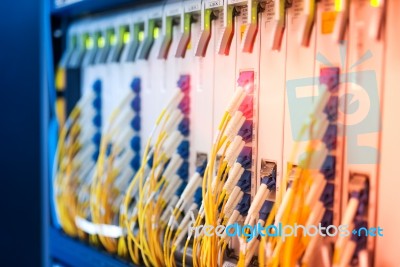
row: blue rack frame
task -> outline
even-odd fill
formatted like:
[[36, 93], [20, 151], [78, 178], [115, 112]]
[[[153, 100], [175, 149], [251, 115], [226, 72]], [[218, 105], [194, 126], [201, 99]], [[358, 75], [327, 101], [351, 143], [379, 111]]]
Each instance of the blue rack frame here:
[[119, 267], [136, 266], [130, 263], [125, 262], [101, 250], [91, 247], [76, 240], [70, 238], [61, 232], [55, 229], [50, 229], [49, 234], [50, 240], [49, 249], [51, 257], [57, 260], [70, 266], [80, 266], [115, 267]]
[[53, 57], [52, 28], [52, 17], [57, 17], [63, 19], [68, 22], [72, 18], [76, 16], [126, 7], [132, 7], [136, 5], [153, 3], [157, 2], [161, 4], [161, 0], [83, 0], [60, 7], [56, 7], [53, 0], [41, 0], [41, 43], [40, 51], [41, 65], [41, 95], [40, 99], [41, 105], [41, 183], [42, 197], [41, 201], [42, 211], [42, 266], [52, 266], [52, 261], [55, 260], [68, 266], [85, 266], [92, 267], [105, 266], [112, 267], [135, 266], [132, 264], [121, 260], [105, 252], [73, 239], [67, 236], [57, 229], [52, 226], [50, 212], [50, 182], [52, 156], [55, 150], [55, 145], [57, 134], [57, 126], [55, 118], [54, 103], [55, 103], [54, 70], [55, 63]]

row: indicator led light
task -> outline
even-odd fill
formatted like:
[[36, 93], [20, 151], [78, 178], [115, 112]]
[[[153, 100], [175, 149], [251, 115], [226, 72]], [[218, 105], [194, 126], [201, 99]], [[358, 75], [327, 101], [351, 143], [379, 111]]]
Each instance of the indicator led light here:
[[129, 43], [130, 39], [130, 33], [129, 31], [125, 31], [123, 34], [123, 43], [125, 44]]

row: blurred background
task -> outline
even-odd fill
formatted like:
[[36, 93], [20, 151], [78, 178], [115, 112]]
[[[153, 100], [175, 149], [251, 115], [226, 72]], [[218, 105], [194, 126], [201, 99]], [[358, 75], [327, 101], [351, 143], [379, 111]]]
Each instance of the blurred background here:
[[[39, 22], [40, 12], [40, 1], [20, 0], [22, 1], [2, 0], [0, 4], [0, 26], [1, 32], [0, 51], [0, 119], [1, 123], [0, 140], [1, 151], [0, 155], [1, 177], [0, 193], [1, 199], [1, 214], [0, 261], [2, 266], [40, 266], [41, 231], [40, 226], [41, 213], [40, 208], [40, 121], [39, 96], [40, 80], [39, 44], [40, 40]], [[24, 248], [23, 253], [19, 248]]]

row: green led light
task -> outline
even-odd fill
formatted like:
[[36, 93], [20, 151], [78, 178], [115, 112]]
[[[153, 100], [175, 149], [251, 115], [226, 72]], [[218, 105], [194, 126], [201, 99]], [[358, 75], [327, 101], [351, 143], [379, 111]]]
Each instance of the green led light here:
[[110, 43], [111, 45], [115, 45], [117, 41], [116, 37], [114, 33], [111, 33], [110, 36]]
[[125, 44], [129, 43], [130, 39], [130, 33], [129, 31], [125, 31], [123, 34], [123, 43]]
[[155, 38], [156, 40], [159, 36], [160, 27], [159, 29], [159, 27], [155, 27], [153, 33], [154, 40]]
[[100, 36], [97, 41], [98, 45], [99, 48], [103, 48], [105, 45], [105, 40], [103, 36]]
[[144, 39], [144, 31], [139, 31], [138, 36], [139, 43], [140, 41], [141, 43]]
[[87, 50], [92, 49], [94, 44], [93, 39], [92, 37], [87, 37], [85, 41], [85, 46]]

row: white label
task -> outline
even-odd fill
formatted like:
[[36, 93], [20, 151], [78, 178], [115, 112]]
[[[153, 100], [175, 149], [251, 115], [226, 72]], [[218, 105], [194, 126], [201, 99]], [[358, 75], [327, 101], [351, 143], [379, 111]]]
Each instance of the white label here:
[[201, 9], [201, 1], [195, 1], [188, 3], [185, 7], [185, 12], [189, 12], [200, 11]]
[[236, 4], [243, 3], [247, 3], [247, 1], [245, 0], [229, 0], [228, 3], [229, 4]]
[[154, 12], [150, 13], [149, 17], [150, 19], [155, 18], [161, 18], [162, 16], [162, 11], [160, 10], [156, 10], [158, 11], [152, 11]]
[[134, 20], [135, 23], [140, 22], [144, 22], [146, 20], [144, 16], [142, 15], [136, 15], [135, 13]]
[[223, 1], [217, 0], [210, 0], [205, 3], [205, 8], [208, 8], [206, 9], [211, 8], [222, 7], [223, 3]]
[[182, 8], [180, 6], [174, 5], [169, 7], [167, 5], [166, 10], [166, 12], [165, 12], [167, 16], [171, 16], [178, 15], [182, 12]]

